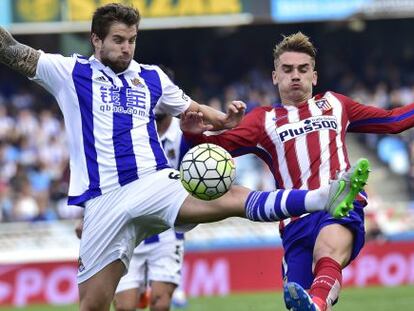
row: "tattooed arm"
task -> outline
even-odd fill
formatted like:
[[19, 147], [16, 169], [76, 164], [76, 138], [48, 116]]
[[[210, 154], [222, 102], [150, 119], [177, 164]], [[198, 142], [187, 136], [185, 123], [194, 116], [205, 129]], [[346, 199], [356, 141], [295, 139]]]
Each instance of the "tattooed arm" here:
[[30, 47], [20, 43], [15, 40], [8, 31], [1, 27], [0, 28], [0, 62], [5, 64], [11, 68], [24, 75], [30, 77], [34, 77], [36, 73], [37, 64], [40, 56], [40, 52]]

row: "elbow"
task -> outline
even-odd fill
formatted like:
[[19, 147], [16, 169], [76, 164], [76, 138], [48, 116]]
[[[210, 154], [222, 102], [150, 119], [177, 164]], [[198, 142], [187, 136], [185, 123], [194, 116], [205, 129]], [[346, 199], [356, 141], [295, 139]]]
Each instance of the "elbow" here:
[[399, 134], [406, 130], [407, 128], [408, 130], [408, 127], [398, 126], [400, 127], [395, 127], [391, 129], [390, 133], [393, 134]]

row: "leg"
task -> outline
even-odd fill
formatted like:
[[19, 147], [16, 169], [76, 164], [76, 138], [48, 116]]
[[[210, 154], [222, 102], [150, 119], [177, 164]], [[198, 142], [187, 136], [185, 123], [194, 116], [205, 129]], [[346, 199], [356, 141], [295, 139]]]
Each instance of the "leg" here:
[[[283, 233], [283, 243], [285, 250], [285, 255], [289, 268], [296, 258], [303, 262], [299, 255], [309, 248], [311, 249], [311, 262], [306, 266], [306, 260], [300, 267], [296, 267], [295, 272], [288, 268], [287, 279], [289, 283], [285, 284], [285, 301], [288, 307], [294, 310], [323, 310], [336, 300], [340, 288], [341, 274], [342, 268], [356, 257], [364, 244], [364, 220], [363, 209], [359, 202], [355, 202], [355, 208], [348, 216], [341, 219], [335, 219], [326, 213], [315, 213], [302, 218], [289, 224]], [[304, 289], [310, 289], [310, 296]], [[322, 292], [318, 292], [321, 285]], [[305, 274], [309, 276], [304, 279]]]
[[[136, 309], [137, 307], [145, 309], [149, 306], [152, 311], [169, 311], [173, 293], [178, 284], [180, 283], [183, 258], [184, 245], [184, 241], [181, 237], [177, 237], [176, 233], [170, 229], [145, 241], [135, 248], [133, 257], [130, 263], [128, 273], [120, 281], [116, 292], [114, 304], [117, 311], [131, 311]], [[142, 288], [147, 289], [147, 291], [142, 292]], [[149, 281], [150, 287], [146, 288]]]
[[184, 201], [177, 216], [176, 224], [182, 224], [203, 223], [219, 221], [229, 217], [246, 217], [244, 207], [245, 202], [248, 196], [251, 191], [245, 187], [237, 186], [233, 186], [224, 196], [212, 201], [201, 201], [189, 195]]
[[84, 311], [95, 310], [109, 310], [115, 293], [116, 288], [129, 262], [137, 239], [138, 229], [131, 220], [128, 208], [129, 206], [126, 196], [133, 197], [124, 191], [127, 187], [123, 187], [106, 195], [90, 200], [86, 203], [83, 229], [80, 246], [79, 256], [80, 265], [78, 275], [80, 306], [80, 310]]
[[334, 260], [343, 267], [347, 265], [351, 257], [354, 239], [353, 233], [349, 229], [342, 225], [338, 224], [332, 224], [322, 228], [319, 233], [316, 240], [314, 249], [313, 258], [313, 270], [317, 262], [324, 257], [328, 257]]
[[[355, 210], [351, 211], [349, 216], [343, 218], [338, 220], [331, 217], [327, 214], [314, 214], [303, 218], [298, 225], [292, 223], [292, 226], [301, 229], [300, 224], [307, 218], [321, 217], [314, 224], [314, 229], [315, 233], [313, 255], [313, 279], [311, 283], [290, 283], [289, 286], [297, 299], [292, 299], [296, 303], [293, 310], [329, 310], [332, 304], [337, 300], [341, 285], [342, 279], [342, 268], [355, 258], [364, 245], [364, 219], [363, 210], [359, 203], [355, 201]], [[309, 294], [304, 290], [310, 288]]]
[[170, 310], [171, 301], [173, 293], [177, 285], [169, 282], [152, 281], [151, 284], [150, 308], [151, 311], [166, 311]]
[[320, 212], [312, 214], [297, 220], [289, 224], [283, 231], [282, 236], [283, 246], [285, 252], [283, 262], [284, 292], [284, 299], [287, 309], [296, 311], [301, 310], [315, 310], [311, 308], [312, 302], [309, 296], [303, 288], [310, 288], [314, 277], [312, 273], [313, 249], [315, 238], [315, 229], [325, 213]]
[[364, 220], [363, 207], [357, 202], [355, 202], [355, 208], [350, 215], [339, 220], [325, 219], [322, 223], [315, 242], [315, 246], [313, 256], [313, 270], [315, 278], [311, 286], [310, 293], [315, 301], [321, 306], [321, 310], [324, 310], [324, 304], [329, 309], [333, 303], [337, 300], [341, 287], [342, 277], [342, 268], [349, 264], [358, 254], [364, 245], [365, 239]]
[[181, 281], [181, 277], [183, 261], [184, 247], [184, 241], [181, 237], [177, 237], [176, 233], [172, 230], [169, 230], [159, 235], [160, 240], [157, 244], [153, 244], [153, 250], [150, 255], [148, 261], [148, 278], [150, 281], [151, 292], [150, 299], [150, 310], [155, 311], [168, 311], [171, 307], [173, 294], [178, 285]]
[[230, 190], [223, 196], [217, 199], [210, 201], [202, 201], [190, 196], [186, 198], [181, 207], [177, 219], [176, 224], [201, 223], [219, 221], [229, 217], [240, 217], [247, 218], [254, 221], [260, 221], [264, 222], [277, 221], [295, 216], [299, 216], [308, 212], [324, 210], [326, 204], [328, 200], [329, 186], [315, 190], [278, 190], [271, 192], [251, 191], [250, 189], [240, 186], [232, 186]]
[[128, 273], [122, 277], [116, 289], [114, 301], [114, 306], [116, 311], [132, 311], [136, 309], [137, 305], [146, 301], [148, 306], [148, 299], [149, 295], [146, 295], [146, 272], [147, 266], [146, 262], [148, 255], [147, 248], [144, 243], [140, 243], [135, 249], [129, 265]]
[[109, 311], [116, 287], [125, 269], [124, 264], [120, 260], [116, 260], [101, 270], [93, 276], [84, 282], [79, 284], [80, 311]]
[[246, 188], [239, 186], [235, 186], [231, 187], [230, 191], [223, 196], [213, 201], [202, 201], [189, 196], [185, 200], [182, 205], [178, 214], [176, 222], [176, 225], [212, 222], [222, 220], [229, 217], [244, 217], [254, 221], [259, 221], [263, 222], [276, 221], [304, 214], [323, 210], [327, 211], [336, 218], [345, 217], [353, 207], [353, 203], [356, 197], [366, 183], [369, 171], [369, 163], [366, 159], [361, 159], [348, 171], [337, 180], [332, 182], [329, 186], [322, 187], [315, 190], [278, 190], [271, 192], [252, 191]]
[[314, 250], [313, 269], [315, 277], [309, 292], [315, 302], [321, 310], [326, 310], [327, 307], [332, 305], [338, 298], [342, 282], [342, 268], [348, 264], [351, 258], [354, 241], [354, 235], [349, 229], [339, 224], [332, 224], [322, 228], [317, 237]]
[[136, 305], [137, 307], [139, 297], [139, 293], [137, 288], [133, 288], [117, 293], [116, 294], [114, 300], [114, 306], [116, 311], [132, 311], [136, 310]]
[[351, 257], [353, 242], [353, 235], [351, 231], [345, 227], [339, 224], [332, 224], [322, 228], [317, 236], [313, 256], [314, 278], [308, 295], [305, 289], [309, 288], [309, 284], [305, 284], [302, 282], [291, 282], [286, 284], [284, 290], [284, 294], [286, 305], [296, 311], [326, 311], [328, 306], [331, 306], [338, 297], [342, 281], [342, 267], [348, 263]]

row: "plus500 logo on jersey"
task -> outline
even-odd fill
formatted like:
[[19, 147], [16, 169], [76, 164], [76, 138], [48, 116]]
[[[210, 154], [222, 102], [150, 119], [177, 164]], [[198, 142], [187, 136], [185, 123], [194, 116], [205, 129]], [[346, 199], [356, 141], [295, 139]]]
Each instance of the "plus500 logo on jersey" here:
[[276, 131], [281, 141], [284, 142], [295, 138], [315, 131], [324, 130], [336, 130], [338, 126], [337, 122], [336, 117], [332, 116], [320, 116], [316, 117], [313, 117], [294, 123], [287, 124], [277, 128]]

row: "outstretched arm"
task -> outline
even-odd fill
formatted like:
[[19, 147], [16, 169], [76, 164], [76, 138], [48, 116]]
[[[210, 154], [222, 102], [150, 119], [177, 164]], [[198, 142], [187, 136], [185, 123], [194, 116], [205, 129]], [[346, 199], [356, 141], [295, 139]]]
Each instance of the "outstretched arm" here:
[[383, 134], [395, 134], [414, 127], [414, 103], [400, 107], [387, 110], [369, 105], [364, 105], [354, 101], [351, 99], [343, 95], [335, 93], [335, 96], [341, 100], [345, 105], [349, 120], [349, 126], [347, 131], [352, 132]]
[[187, 142], [192, 146], [203, 143], [212, 143], [221, 146], [232, 153], [233, 156], [236, 156], [248, 153], [257, 153], [257, 146], [263, 143], [263, 139], [266, 139], [267, 135], [264, 127], [266, 111], [262, 107], [254, 109], [243, 118], [238, 126], [229, 130], [221, 132], [203, 134], [204, 130], [200, 124], [202, 124], [202, 120], [201, 116], [194, 114], [189, 115], [189, 113], [181, 116], [180, 125]]
[[40, 56], [40, 52], [30, 47], [20, 43], [15, 40], [8, 31], [1, 27], [0, 28], [0, 62], [5, 64], [11, 68], [24, 75], [30, 77], [34, 77], [36, 73], [37, 64]]
[[243, 118], [246, 106], [243, 102], [239, 101], [234, 101], [229, 104], [227, 114], [205, 105], [201, 105], [193, 101], [190, 106], [187, 110], [182, 116], [183, 119], [186, 119], [190, 127], [196, 127], [189, 131], [196, 133], [200, 133], [208, 130], [212, 130], [216, 131], [233, 128], [237, 126]]

